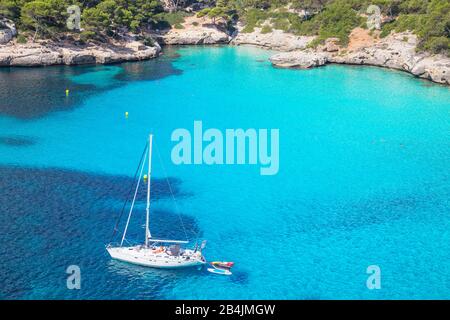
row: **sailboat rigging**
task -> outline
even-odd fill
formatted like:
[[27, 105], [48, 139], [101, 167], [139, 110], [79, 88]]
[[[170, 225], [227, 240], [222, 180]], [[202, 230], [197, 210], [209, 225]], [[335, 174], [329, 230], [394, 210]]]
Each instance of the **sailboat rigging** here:
[[[162, 268], [179, 268], [196, 266], [205, 264], [206, 261], [202, 254], [202, 250], [205, 246], [206, 242], [204, 240], [199, 249], [197, 245], [194, 249], [186, 249], [181, 247], [182, 243], [187, 245], [188, 241], [180, 240], [168, 240], [152, 238], [150, 230], [150, 206], [151, 184], [152, 156], [152, 151], [153, 135], [149, 135], [148, 152], [147, 157], [141, 159], [139, 172], [139, 179], [135, 189], [124, 231], [119, 245], [117, 246], [110, 244], [105, 248], [113, 259], [122, 261], [147, 267]], [[132, 246], [123, 246], [133, 210], [145, 165], [146, 158], [148, 160], [147, 175], [147, 191], [146, 208], [145, 231], [145, 239], [143, 244]], [[117, 230], [117, 224], [115, 230]]]

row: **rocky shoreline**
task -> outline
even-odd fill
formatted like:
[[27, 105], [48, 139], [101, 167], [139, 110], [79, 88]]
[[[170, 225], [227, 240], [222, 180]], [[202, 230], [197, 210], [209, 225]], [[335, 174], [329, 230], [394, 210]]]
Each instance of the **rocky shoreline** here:
[[255, 28], [255, 31], [251, 33], [245, 33], [241, 32], [243, 26], [241, 26], [234, 36], [230, 43], [230, 44], [235, 45], [252, 45], [263, 48], [278, 51], [288, 51], [301, 50], [305, 49], [308, 45], [315, 37], [309, 36], [297, 36], [292, 34], [286, 33], [280, 30], [274, 30], [269, 33], [261, 33], [261, 28]]
[[232, 38], [222, 26], [215, 24], [209, 19], [205, 17], [199, 18], [195, 16], [185, 17], [185, 20], [180, 29], [175, 28], [149, 33], [148, 35], [157, 41], [161, 45], [199, 45], [222, 44], [228, 44]]
[[[416, 51], [418, 40], [414, 34], [408, 33], [402, 33], [392, 34], [385, 38], [380, 39], [365, 35], [369, 40], [358, 43], [356, 36], [351, 38], [349, 46], [341, 48], [331, 38], [326, 44], [313, 49], [307, 47], [315, 37], [293, 35], [277, 30], [267, 33], [263, 33], [257, 28], [251, 33], [240, 32], [241, 28], [231, 36], [215, 25], [207, 23], [198, 23], [199, 19], [191, 18], [196, 21], [195, 27], [190, 20], [183, 29], [174, 29], [164, 32], [147, 34], [156, 40], [154, 46], [147, 46], [131, 37], [128, 40], [111, 44], [77, 46], [70, 43], [62, 43], [42, 42], [23, 44], [11, 42], [0, 46], [0, 66], [37, 66], [58, 65], [103, 64], [150, 59], [159, 56], [161, 49], [160, 45], [189, 45], [212, 44], [251, 45], [280, 52], [270, 58], [271, 63], [275, 66], [285, 68], [297, 68], [301, 69], [317, 67], [332, 63], [338, 64], [367, 65], [376, 66], [405, 71], [418, 77], [442, 84], [450, 85], [450, 58], [442, 55], [433, 55]], [[360, 29], [361, 33], [368, 32]]]
[[357, 65], [366, 65], [382, 67], [408, 72], [417, 77], [425, 79], [442, 84], [450, 85], [450, 58], [442, 55], [431, 55], [427, 53], [420, 52], [416, 52], [417, 43], [418, 41], [416, 36], [410, 33], [398, 33], [389, 36], [368, 46], [365, 46], [347, 51], [338, 49], [330, 52], [323, 48], [316, 50], [301, 50], [276, 54], [269, 59], [273, 65], [286, 68], [308, 68], [321, 66], [329, 63]]
[[[358, 43], [358, 37], [352, 33], [349, 46], [341, 48], [333, 38], [327, 40], [325, 44], [313, 49], [307, 47], [315, 37], [298, 36], [283, 33], [277, 30], [262, 35], [260, 28], [256, 28], [253, 33], [238, 33], [230, 43], [236, 45], [252, 45], [263, 48], [280, 51], [269, 59], [275, 67], [305, 69], [322, 66], [328, 64], [342, 64], [375, 66], [404, 71], [423, 79], [450, 86], [450, 58], [443, 55], [434, 55], [424, 52], [416, 52], [418, 40], [414, 34], [406, 32], [402, 33], [394, 33], [382, 39], [374, 38], [368, 35], [369, 31], [361, 29], [353, 30], [364, 34], [367, 41]], [[355, 45], [351, 44], [354, 39]]]
[[40, 42], [28, 44], [9, 43], [5, 45], [0, 45], [0, 66], [38, 66], [61, 65], [100, 64], [105, 64], [149, 59], [157, 57], [160, 53], [161, 49], [159, 45], [151, 46], [147, 46], [138, 41], [130, 40], [116, 43], [100, 45], [81, 45], [77, 46], [72, 44], [66, 43]]

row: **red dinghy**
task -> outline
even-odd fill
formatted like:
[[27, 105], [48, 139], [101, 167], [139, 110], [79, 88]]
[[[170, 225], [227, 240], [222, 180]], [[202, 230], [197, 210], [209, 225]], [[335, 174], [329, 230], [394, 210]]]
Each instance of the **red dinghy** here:
[[224, 262], [214, 261], [216, 262], [211, 262], [211, 264], [213, 267], [226, 269], [230, 269], [234, 266], [234, 262]]
[[212, 273], [223, 275], [227, 275], [228, 276], [232, 274], [230, 270], [234, 265], [234, 262], [224, 262], [214, 261], [216, 262], [211, 262], [210, 265], [214, 268], [207, 268], [207, 272], [208, 271]]

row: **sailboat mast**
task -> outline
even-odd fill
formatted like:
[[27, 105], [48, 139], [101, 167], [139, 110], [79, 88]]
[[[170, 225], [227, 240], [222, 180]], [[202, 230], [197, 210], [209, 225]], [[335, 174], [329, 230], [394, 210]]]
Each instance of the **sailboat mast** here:
[[148, 167], [147, 188], [147, 196], [146, 217], [146, 223], [145, 230], [146, 234], [145, 239], [145, 245], [147, 248], [148, 244], [149, 238], [151, 238], [151, 235], [149, 227], [149, 223], [150, 203], [150, 195], [151, 175], [152, 154], [152, 140], [153, 136], [151, 133], [149, 136], [149, 148], [148, 163]]

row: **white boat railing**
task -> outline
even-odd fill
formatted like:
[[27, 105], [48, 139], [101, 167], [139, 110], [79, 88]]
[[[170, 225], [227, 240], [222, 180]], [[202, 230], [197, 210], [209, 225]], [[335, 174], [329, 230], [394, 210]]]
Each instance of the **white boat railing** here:
[[185, 244], [190, 242], [189, 241], [175, 240], [171, 240], [155, 239], [149, 238], [149, 242], [166, 243], [181, 243]]

